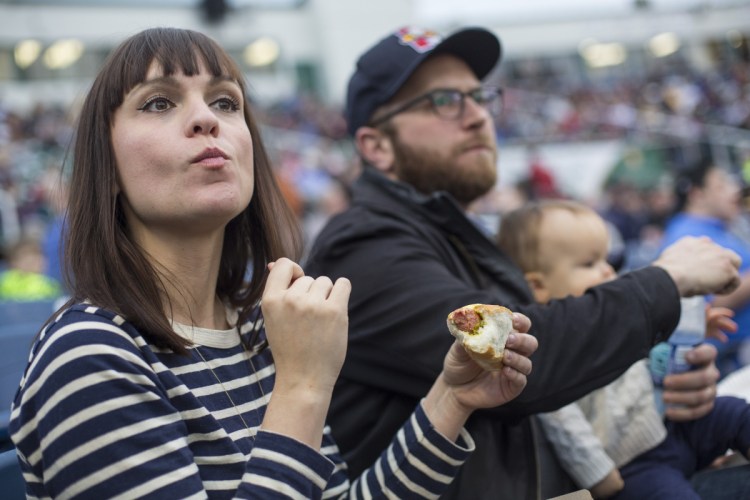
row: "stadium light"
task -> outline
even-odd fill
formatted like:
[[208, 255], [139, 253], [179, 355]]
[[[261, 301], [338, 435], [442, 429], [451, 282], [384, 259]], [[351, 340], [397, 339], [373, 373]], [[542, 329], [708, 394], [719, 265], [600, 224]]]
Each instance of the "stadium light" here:
[[610, 43], [601, 43], [591, 39], [585, 39], [579, 45], [579, 53], [583, 58], [589, 67], [596, 68], [600, 68], [619, 65], [623, 63], [627, 58], [627, 52], [625, 48], [622, 44], [614, 42]]
[[260, 67], [269, 65], [273, 63], [279, 58], [280, 48], [277, 41], [269, 37], [261, 37], [248, 45], [243, 52], [244, 60], [249, 67]]
[[38, 58], [42, 48], [42, 44], [38, 41], [33, 39], [27, 39], [18, 42], [14, 49], [14, 57], [16, 65], [21, 69], [25, 69], [32, 65]]
[[76, 62], [81, 56], [84, 50], [84, 46], [81, 41], [74, 39], [65, 39], [57, 41], [47, 48], [44, 54], [43, 59], [46, 66], [51, 69], [62, 69], [70, 66]]
[[658, 58], [670, 55], [678, 51], [680, 47], [680, 41], [676, 34], [671, 32], [666, 32], [653, 36], [648, 43], [648, 47], [653, 56]]

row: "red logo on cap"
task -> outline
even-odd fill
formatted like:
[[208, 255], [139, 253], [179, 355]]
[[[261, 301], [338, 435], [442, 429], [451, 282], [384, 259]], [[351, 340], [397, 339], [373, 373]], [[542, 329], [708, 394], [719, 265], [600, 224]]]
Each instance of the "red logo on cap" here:
[[443, 38], [433, 30], [409, 27], [403, 27], [394, 34], [399, 38], [399, 42], [403, 45], [409, 46], [419, 53], [427, 52], [437, 45]]

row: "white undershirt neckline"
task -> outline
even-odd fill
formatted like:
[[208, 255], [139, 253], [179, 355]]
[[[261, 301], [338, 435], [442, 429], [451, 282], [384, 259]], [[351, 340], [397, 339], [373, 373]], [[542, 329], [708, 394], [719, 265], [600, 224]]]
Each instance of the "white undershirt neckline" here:
[[[240, 337], [235, 326], [225, 330], [219, 330], [200, 327], [178, 323], [173, 321], [171, 324], [173, 329], [177, 334], [193, 343], [198, 345], [212, 348], [227, 349], [240, 345]], [[227, 322], [231, 325], [236, 325], [238, 318], [238, 311], [227, 308]]]

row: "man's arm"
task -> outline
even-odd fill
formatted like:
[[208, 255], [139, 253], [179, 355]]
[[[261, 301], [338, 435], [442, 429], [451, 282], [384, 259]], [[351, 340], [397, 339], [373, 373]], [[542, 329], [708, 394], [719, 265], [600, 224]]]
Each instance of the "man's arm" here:
[[[532, 322], [531, 333], [539, 339], [539, 348], [532, 358], [535, 367], [522, 396], [495, 411], [520, 417], [527, 414], [554, 410], [611, 381], [637, 360], [645, 357], [650, 346], [676, 326], [679, 306], [676, 289], [671, 279], [660, 268], [644, 270], [596, 289], [582, 298], [559, 301], [549, 306], [517, 304], [518, 297], [501, 287], [493, 290], [478, 290], [469, 277], [460, 275], [460, 266], [450, 269], [450, 255], [442, 254], [436, 244], [395, 225], [361, 237], [336, 241], [328, 255], [315, 254], [306, 266], [307, 273], [347, 277], [353, 282], [350, 306], [350, 341], [342, 376], [346, 381], [416, 398], [425, 394], [440, 370], [443, 358], [453, 341], [445, 324], [447, 315], [455, 308], [472, 303], [500, 304], [529, 316]], [[507, 288], [515, 290], [519, 287], [509, 283]]]
[[496, 411], [519, 416], [556, 409], [613, 380], [636, 360], [645, 358], [651, 346], [664, 338], [675, 328], [679, 315], [679, 294], [710, 292], [730, 287], [737, 276], [735, 255], [704, 239], [693, 238], [672, 247], [652, 266], [592, 289], [582, 297], [555, 301], [548, 305], [519, 305], [517, 274], [498, 278], [493, 289], [479, 290], [462, 262], [456, 262], [456, 252], [441, 239], [429, 234], [419, 234], [410, 226], [394, 221], [372, 220], [372, 215], [364, 212], [347, 214], [348, 219], [328, 228], [327, 252], [314, 249], [306, 268], [307, 273], [350, 278], [353, 288], [350, 303], [350, 340], [342, 377], [347, 381], [415, 398], [425, 395], [440, 370], [442, 361], [452, 342], [444, 320], [453, 309], [471, 303], [499, 304], [527, 315], [532, 321], [531, 333], [539, 339], [539, 348], [532, 358], [535, 367], [523, 395]]

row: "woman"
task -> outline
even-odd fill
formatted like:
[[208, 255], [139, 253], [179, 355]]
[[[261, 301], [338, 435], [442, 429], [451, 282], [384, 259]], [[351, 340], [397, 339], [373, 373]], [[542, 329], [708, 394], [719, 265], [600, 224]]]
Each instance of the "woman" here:
[[[536, 348], [527, 317], [516, 316], [510, 355], [502, 372], [482, 372], [457, 345], [448, 353], [443, 373], [379, 462], [350, 486], [339, 452], [324, 424], [332, 389], [346, 351], [348, 280], [310, 279], [291, 259], [298, 254], [296, 226], [280, 194], [247, 101], [241, 73], [226, 53], [207, 36], [187, 30], [163, 28], [143, 31], [122, 43], [106, 61], [84, 103], [77, 134], [72, 176], [65, 257], [73, 299], [45, 328], [35, 346], [12, 411], [11, 431], [31, 497], [277, 498], [357, 497], [389, 491], [397, 497], [438, 496], [474, 445], [462, 425], [475, 408], [499, 405], [520, 394], [531, 368], [529, 357]], [[250, 283], [245, 281], [248, 262], [252, 265]]]

